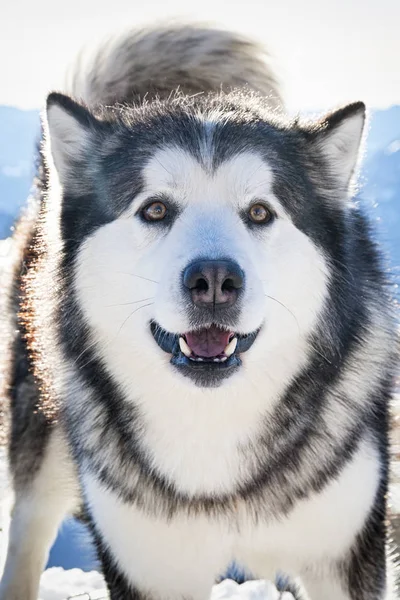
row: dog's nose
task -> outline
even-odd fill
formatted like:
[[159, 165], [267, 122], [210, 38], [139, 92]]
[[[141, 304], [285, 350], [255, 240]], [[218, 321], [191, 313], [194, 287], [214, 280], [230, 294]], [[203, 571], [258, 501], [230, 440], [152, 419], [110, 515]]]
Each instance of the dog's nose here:
[[183, 284], [190, 292], [193, 303], [198, 307], [211, 308], [227, 308], [232, 306], [237, 300], [240, 291], [244, 285], [244, 273], [237, 263], [230, 260], [200, 260], [190, 264], [184, 271], [183, 276]]

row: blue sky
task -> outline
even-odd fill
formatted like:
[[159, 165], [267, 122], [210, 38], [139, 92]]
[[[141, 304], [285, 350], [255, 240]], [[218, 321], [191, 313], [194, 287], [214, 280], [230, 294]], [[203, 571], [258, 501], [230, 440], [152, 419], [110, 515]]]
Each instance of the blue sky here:
[[111, 32], [153, 20], [167, 17], [186, 17], [216, 22], [252, 35], [266, 44], [274, 58], [274, 63], [282, 83], [284, 96], [291, 110], [326, 109], [352, 100], [363, 99], [371, 107], [383, 108], [393, 104], [400, 104], [400, 0], [270, 0], [242, 0], [238, 2], [230, 0], [114, 0], [14, 0], [2, 8], [0, 24], [0, 78], [0, 103], [27, 108], [41, 107], [46, 94], [52, 88], [61, 89], [66, 68], [81, 47], [92, 43]]

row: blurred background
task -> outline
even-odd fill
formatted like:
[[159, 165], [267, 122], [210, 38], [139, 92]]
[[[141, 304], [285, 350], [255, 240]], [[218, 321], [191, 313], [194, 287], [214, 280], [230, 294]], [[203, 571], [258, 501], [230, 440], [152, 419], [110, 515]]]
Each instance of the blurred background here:
[[[370, 214], [376, 233], [396, 281], [400, 258], [400, 0], [285, 0], [265, 1], [171, 0], [128, 0], [98, 1], [15, 0], [0, 10], [0, 240], [10, 235], [13, 222], [28, 195], [33, 172], [34, 145], [38, 134], [39, 112], [50, 89], [62, 89], [66, 71], [80, 49], [91, 46], [111, 33], [156, 20], [178, 18], [211, 22], [252, 35], [267, 46], [281, 86], [288, 111], [306, 114], [323, 112], [349, 101], [364, 100], [370, 111], [370, 122], [358, 200]], [[84, 528], [73, 519], [64, 524], [50, 557], [49, 566], [78, 567], [86, 569], [94, 566], [94, 554]]]

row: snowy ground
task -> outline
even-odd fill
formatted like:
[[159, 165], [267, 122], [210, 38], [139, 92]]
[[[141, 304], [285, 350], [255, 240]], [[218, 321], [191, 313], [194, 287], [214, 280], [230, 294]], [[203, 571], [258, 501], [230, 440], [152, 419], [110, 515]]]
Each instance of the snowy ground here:
[[72, 569], [66, 571], [60, 567], [55, 567], [45, 571], [42, 575], [39, 596], [40, 600], [63, 600], [71, 598], [75, 600], [105, 600], [107, 597], [103, 577], [96, 571], [84, 572], [79, 569]]

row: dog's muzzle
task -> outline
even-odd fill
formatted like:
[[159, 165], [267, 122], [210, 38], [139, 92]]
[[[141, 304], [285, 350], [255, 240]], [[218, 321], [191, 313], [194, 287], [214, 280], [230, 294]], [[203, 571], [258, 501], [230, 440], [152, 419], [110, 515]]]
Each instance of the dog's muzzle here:
[[170, 333], [153, 321], [150, 326], [153, 337], [161, 349], [171, 355], [171, 363], [176, 370], [193, 380], [196, 385], [203, 387], [215, 387], [240, 368], [242, 364], [241, 355], [251, 347], [258, 334], [258, 330], [245, 335], [235, 332], [235, 323], [239, 322], [245, 284], [245, 274], [239, 265], [233, 260], [224, 258], [216, 260], [199, 258], [187, 265], [181, 275], [182, 294], [185, 301], [190, 330], [180, 333]]

